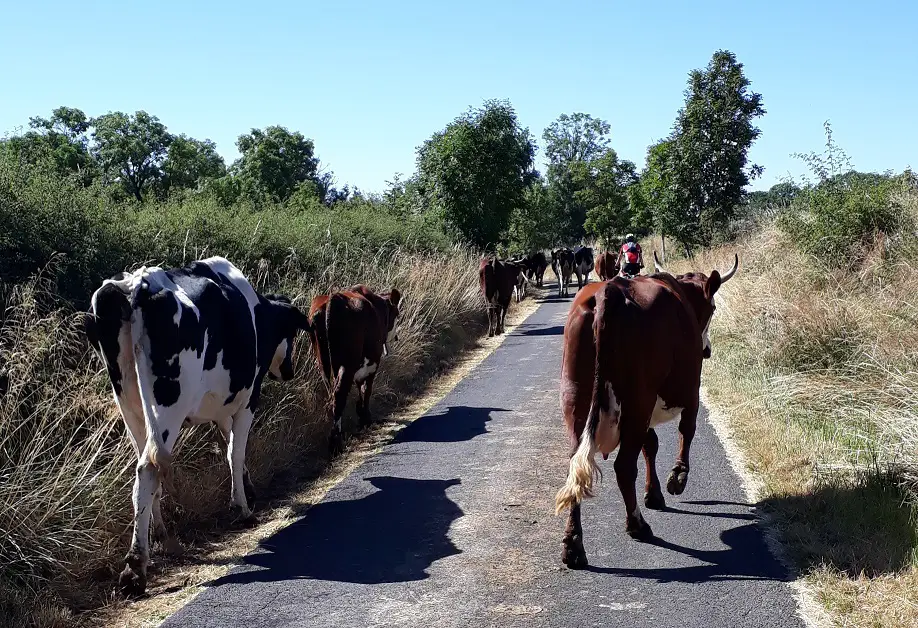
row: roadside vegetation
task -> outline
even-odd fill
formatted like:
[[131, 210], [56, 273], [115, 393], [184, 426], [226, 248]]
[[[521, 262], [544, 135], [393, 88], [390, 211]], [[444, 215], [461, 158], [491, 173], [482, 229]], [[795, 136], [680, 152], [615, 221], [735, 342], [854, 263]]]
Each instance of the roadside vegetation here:
[[787, 557], [821, 608], [823, 624], [836, 626], [897, 627], [918, 625], [918, 352], [918, 181], [912, 172], [875, 174], [856, 172], [832, 138], [829, 125], [825, 153], [802, 155], [812, 170], [811, 180], [787, 182], [750, 198], [738, 240], [702, 253], [679, 267], [723, 267], [737, 250], [741, 259], [740, 273], [723, 289], [713, 327], [715, 355], [705, 366], [704, 381], [711, 401], [720, 409], [734, 432], [760, 485], [759, 506], [776, 527]]

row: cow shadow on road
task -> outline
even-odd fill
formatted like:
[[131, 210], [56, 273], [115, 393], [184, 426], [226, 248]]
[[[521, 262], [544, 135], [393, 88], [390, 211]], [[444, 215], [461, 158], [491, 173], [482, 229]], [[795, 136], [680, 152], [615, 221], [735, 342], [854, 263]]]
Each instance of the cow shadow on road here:
[[533, 324], [522, 324], [511, 334], [515, 336], [548, 336], [563, 335], [564, 331], [564, 325], [557, 325], [549, 327], [545, 327], [541, 325]]
[[698, 583], [710, 581], [751, 580], [769, 580], [786, 581], [790, 579], [790, 574], [770, 552], [756, 523], [747, 523], [721, 532], [720, 538], [727, 549], [709, 550], [686, 547], [658, 537], [651, 540], [648, 544], [663, 548], [697, 560], [701, 563], [688, 566], [647, 568], [607, 567], [590, 566], [585, 569], [593, 572], [625, 577], [653, 580], [662, 583], [680, 582], [685, 583]]
[[447, 489], [461, 483], [458, 478], [446, 480], [421, 480], [387, 476], [366, 478], [378, 491], [356, 499], [322, 502], [311, 508], [303, 518], [262, 542], [257, 552], [246, 557], [242, 566], [212, 582], [208, 586], [308, 579], [367, 584], [415, 581], [428, 578], [426, 571], [433, 562], [461, 552], [447, 536], [451, 523], [465, 513], [446, 494]]
[[487, 433], [486, 424], [491, 420], [491, 412], [508, 412], [502, 408], [462, 406], [450, 406], [442, 413], [426, 415], [410, 423], [394, 436], [392, 443], [421, 442], [441, 443], [466, 441]]

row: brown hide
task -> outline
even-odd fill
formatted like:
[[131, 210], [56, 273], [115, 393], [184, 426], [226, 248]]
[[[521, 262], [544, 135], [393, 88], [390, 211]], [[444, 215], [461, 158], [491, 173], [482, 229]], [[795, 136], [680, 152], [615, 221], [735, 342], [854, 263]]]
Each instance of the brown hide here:
[[365, 286], [357, 285], [348, 290], [316, 297], [311, 304], [309, 319], [311, 326], [310, 335], [319, 368], [330, 388], [330, 409], [334, 424], [331, 446], [334, 450], [340, 445], [341, 431], [341, 420], [351, 386], [356, 382], [360, 387], [358, 413], [363, 423], [370, 422], [369, 401], [375, 376], [379, 368], [388, 336], [393, 331], [401, 295], [398, 290], [392, 289], [390, 293], [378, 295]]
[[617, 264], [617, 255], [611, 252], [607, 251], [598, 255], [594, 266], [594, 270], [601, 281], [611, 279], [619, 273], [619, 268]]

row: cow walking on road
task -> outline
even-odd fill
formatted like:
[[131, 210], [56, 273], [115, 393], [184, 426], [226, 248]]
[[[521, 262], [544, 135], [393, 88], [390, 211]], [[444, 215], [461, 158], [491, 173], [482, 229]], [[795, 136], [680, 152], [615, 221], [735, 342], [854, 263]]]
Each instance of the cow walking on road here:
[[526, 271], [526, 275], [529, 280], [535, 283], [537, 287], [543, 287], [543, 280], [544, 274], [548, 266], [548, 262], [544, 253], [539, 251], [530, 255], [525, 259]]
[[731, 279], [738, 268], [738, 257], [728, 273], [690, 273], [676, 276], [666, 273], [655, 258], [658, 274], [630, 279], [619, 277], [583, 288], [574, 300], [565, 327], [561, 379], [561, 409], [572, 449], [567, 481], [556, 497], [556, 512], [571, 508], [563, 540], [562, 561], [573, 569], [587, 566], [580, 512], [582, 499], [592, 496], [592, 486], [600, 471], [593, 456], [600, 451], [605, 459], [618, 447], [614, 468], [626, 511], [626, 532], [636, 539], [651, 539], [652, 529], [643, 519], [636, 497], [637, 458], [643, 449], [647, 473], [644, 501], [646, 508], [663, 509], [665, 504], [655, 466], [658, 443], [654, 428], [681, 415], [679, 452], [667, 483], [668, 493], [678, 495], [685, 490], [689, 472], [689, 451], [696, 427], [702, 360], [712, 355], [708, 329], [715, 309], [714, 296], [723, 283]]
[[310, 328], [305, 316], [284, 297], [258, 294], [239, 270], [225, 258], [212, 257], [178, 269], [147, 267], [109, 279], [92, 295], [91, 308], [85, 318], [85, 330], [91, 346], [101, 355], [109, 376], [115, 399], [138, 458], [133, 489], [134, 521], [132, 544], [118, 583], [126, 594], [142, 594], [146, 588], [150, 526], [166, 548], [175, 547], [165, 528], [160, 507], [163, 483], [170, 475], [171, 455], [182, 425], [216, 422], [227, 445], [227, 459], [231, 473], [230, 503], [244, 519], [250, 518], [256, 496], [245, 465], [246, 445], [264, 376], [285, 380], [293, 378], [292, 351], [297, 332]]
[[578, 286], [578, 290], [589, 283], [589, 277], [590, 273], [593, 269], [594, 262], [593, 257], [593, 252], [590, 247], [580, 246], [575, 249], [574, 254], [574, 271], [577, 277]]
[[373, 385], [382, 357], [387, 356], [389, 340], [396, 341], [395, 324], [402, 296], [395, 287], [388, 293], [376, 294], [364, 285], [356, 285], [346, 291], [316, 297], [312, 302], [309, 315], [310, 335], [318, 366], [329, 388], [329, 403], [333, 426], [328, 447], [333, 454], [339, 453], [343, 445], [343, 432], [342, 419], [350, 390], [355, 382], [359, 388], [357, 412], [363, 426], [371, 422], [370, 401]]
[[617, 257], [614, 253], [607, 251], [598, 255], [595, 262], [594, 270], [600, 281], [604, 281], [614, 278], [619, 272], [619, 268], [616, 261]]
[[571, 276], [574, 271], [575, 260], [573, 251], [566, 248], [562, 248], [557, 250], [552, 251], [552, 269], [558, 281], [558, 296], [565, 296], [569, 295], [569, 285]]
[[496, 258], [490, 257], [481, 260], [479, 271], [480, 289], [488, 307], [489, 337], [503, 333], [506, 314], [517, 285], [520, 275], [524, 272], [522, 266], [511, 262], [501, 261]]

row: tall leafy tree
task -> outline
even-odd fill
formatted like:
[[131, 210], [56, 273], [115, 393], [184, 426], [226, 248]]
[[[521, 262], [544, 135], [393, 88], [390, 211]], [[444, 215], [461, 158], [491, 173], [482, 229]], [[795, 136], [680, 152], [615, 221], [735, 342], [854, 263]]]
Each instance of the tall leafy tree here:
[[539, 176], [526, 190], [523, 203], [515, 208], [511, 216], [508, 232], [511, 254], [527, 254], [534, 251], [561, 245], [558, 228], [560, 218], [559, 205], [552, 189]]
[[239, 180], [244, 192], [253, 197], [282, 201], [288, 199], [298, 187], [305, 184], [313, 187], [316, 195], [324, 197], [323, 186], [331, 181], [320, 181], [318, 175], [319, 162], [314, 153], [314, 143], [299, 132], [292, 132], [282, 126], [269, 126], [263, 130], [254, 128], [250, 133], [239, 136], [237, 146], [241, 156], [233, 166], [233, 172]]
[[560, 205], [559, 212], [563, 217], [560, 226], [562, 240], [576, 240], [583, 236], [586, 217], [591, 208], [583, 203], [583, 187], [589, 180], [584, 174], [592, 168], [591, 164], [605, 154], [609, 147], [610, 123], [587, 114], [578, 112], [569, 115], [564, 113], [544, 130], [543, 137], [548, 164], [547, 178], [555, 199]]
[[679, 237], [686, 246], [709, 245], [714, 236], [725, 229], [743, 198], [745, 188], [751, 180], [761, 174], [762, 167], [748, 164], [748, 151], [761, 132], [754, 124], [755, 119], [765, 114], [761, 95], [750, 90], [750, 82], [743, 73], [743, 66], [732, 52], [718, 49], [705, 69], [692, 71], [689, 76], [684, 107], [679, 111], [665, 159], [667, 183], [678, 198], [679, 205], [668, 208], [681, 213], [678, 219], [692, 229], [683, 228]]
[[480, 248], [492, 247], [504, 241], [512, 212], [523, 204], [526, 189], [535, 176], [533, 165], [535, 147], [528, 130], [520, 126], [515, 112], [508, 101], [485, 101], [481, 108], [471, 109], [428, 140], [418, 150], [417, 162], [420, 186], [429, 203], [458, 235]]
[[67, 107], [59, 107], [54, 110], [49, 118], [31, 117], [29, 125], [31, 130], [22, 135], [10, 138], [9, 143], [27, 161], [34, 163], [48, 158], [60, 174], [75, 176], [87, 186], [97, 173], [96, 165], [89, 149], [88, 131], [92, 121], [79, 109]]
[[163, 165], [173, 137], [157, 117], [138, 110], [133, 116], [120, 112], [113, 112], [97, 117], [93, 122], [94, 129], [93, 137], [94, 143], [93, 152], [104, 172], [111, 180], [119, 182], [127, 193], [142, 201], [144, 193], [154, 184], [161, 184], [164, 173]]
[[216, 151], [216, 146], [214, 142], [208, 139], [201, 141], [182, 134], [173, 138], [163, 165], [163, 185], [166, 193], [179, 189], [194, 189], [201, 185], [204, 181], [221, 177], [226, 174], [226, 166], [224, 160]]
[[613, 248], [615, 241], [629, 231], [635, 231], [635, 223], [629, 198], [628, 190], [638, 179], [634, 163], [627, 160], [620, 160], [616, 152], [610, 148], [591, 162], [581, 175], [585, 180], [578, 181], [580, 189], [577, 193], [578, 199], [584, 207], [588, 207], [584, 226], [587, 233], [600, 237], [609, 248]]

